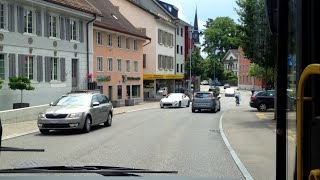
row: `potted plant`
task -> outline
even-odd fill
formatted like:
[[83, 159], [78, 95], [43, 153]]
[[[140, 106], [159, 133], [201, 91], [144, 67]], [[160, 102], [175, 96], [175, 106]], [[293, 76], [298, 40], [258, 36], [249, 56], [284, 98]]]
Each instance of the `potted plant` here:
[[20, 90], [21, 92], [21, 99], [20, 103], [14, 103], [13, 105], [13, 109], [28, 107], [29, 107], [29, 103], [22, 103], [23, 101], [23, 90], [34, 90], [34, 87], [31, 86], [31, 80], [26, 77], [13, 77], [9, 78], [9, 84], [8, 84], [10, 89], [15, 90]]

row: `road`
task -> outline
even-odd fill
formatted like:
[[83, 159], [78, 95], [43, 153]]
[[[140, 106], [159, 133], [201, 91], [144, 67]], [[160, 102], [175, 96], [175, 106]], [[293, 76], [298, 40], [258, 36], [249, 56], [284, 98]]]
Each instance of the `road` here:
[[10, 146], [30, 148], [44, 148], [46, 152], [40, 153], [23, 152], [25, 153], [2, 152], [0, 158], [0, 168], [22, 167], [29, 166], [66, 165], [101, 165], [143, 168], [162, 170], [175, 170], [179, 171], [179, 176], [228, 178], [244, 179], [225, 145], [219, 132], [219, 119], [224, 110], [235, 107], [234, 98], [221, 98], [222, 107], [222, 111], [217, 113], [204, 112], [196, 113], [191, 113], [191, 108], [157, 109], [152, 109], [122, 114], [114, 117], [112, 126], [107, 128], [101, 127], [94, 128], [89, 134], [80, 134], [77, 132], [71, 132], [55, 131], [48, 135], [43, 135], [36, 133], [3, 141], [3, 146]]

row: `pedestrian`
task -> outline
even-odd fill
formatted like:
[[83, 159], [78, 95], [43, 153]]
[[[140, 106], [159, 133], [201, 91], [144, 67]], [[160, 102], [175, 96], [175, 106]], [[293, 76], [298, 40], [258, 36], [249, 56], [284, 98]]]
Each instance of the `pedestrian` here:
[[239, 106], [240, 102], [240, 92], [238, 88], [237, 88], [235, 92], [236, 106]]

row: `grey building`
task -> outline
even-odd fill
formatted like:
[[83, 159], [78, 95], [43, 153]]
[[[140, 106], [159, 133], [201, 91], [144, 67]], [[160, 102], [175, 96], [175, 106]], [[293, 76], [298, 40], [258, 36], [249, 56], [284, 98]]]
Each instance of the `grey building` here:
[[9, 89], [8, 84], [10, 77], [28, 77], [31, 81], [36, 90], [33, 91], [24, 91], [24, 102], [28, 103], [32, 106], [46, 104], [50, 102], [73, 89], [86, 89], [86, 75], [92, 72], [92, 21], [100, 13], [84, 0], [71, 1], [55, 0], [0, 0], [0, 78], [4, 80], [3, 88], [0, 91], [0, 110], [5, 110], [12, 109], [12, 104], [20, 101], [20, 92]]

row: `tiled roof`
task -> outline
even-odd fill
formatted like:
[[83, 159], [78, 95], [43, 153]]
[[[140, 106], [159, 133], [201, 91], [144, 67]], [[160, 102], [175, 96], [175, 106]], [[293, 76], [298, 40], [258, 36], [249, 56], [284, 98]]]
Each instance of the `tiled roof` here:
[[60, 5], [74, 9], [84, 12], [92, 14], [97, 14], [99, 15], [102, 14], [93, 7], [85, 0], [45, 0], [45, 1]]
[[95, 26], [123, 33], [139, 37], [146, 39], [151, 39], [146, 36], [146, 35], [136, 28], [119, 12], [118, 8], [113, 5], [109, 0], [86, 0], [90, 3], [102, 13], [101, 21], [95, 21], [94, 24]]
[[[223, 61], [227, 59], [224, 59], [228, 57], [227, 56], [231, 53], [236, 56], [237, 56], [239, 52], [238, 49], [230, 49], [225, 55], [222, 60], [223, 60]], [[236, 57], [235, 59], [237, 59]]]

